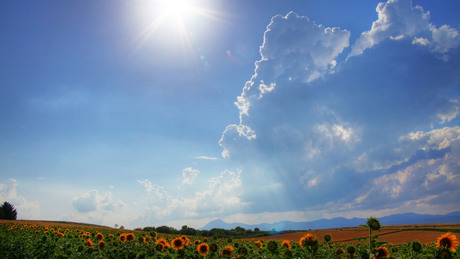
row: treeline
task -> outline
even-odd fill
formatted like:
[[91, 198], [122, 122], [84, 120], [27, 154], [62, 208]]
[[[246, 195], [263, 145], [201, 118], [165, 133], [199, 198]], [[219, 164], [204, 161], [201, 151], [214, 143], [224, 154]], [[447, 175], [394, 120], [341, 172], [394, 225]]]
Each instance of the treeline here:
[[214, 228], [210, 230], [198, 230], [185, 225], [179, 230], [168, 226], [164, 226], [154, 227], [152, 226], [135, 229], [150, 232], [155, 232], [169, 234], [177, 234], [195, 236], [211, 237], [226, 238], [240, 238], [257, 237], [276, 234], [284, 233], [286, 232], [266, 231], [260, 231], [257, 227], [253, 230], [244, 228], [239, 226], [235, 228], [230, 230], [218, 228]]

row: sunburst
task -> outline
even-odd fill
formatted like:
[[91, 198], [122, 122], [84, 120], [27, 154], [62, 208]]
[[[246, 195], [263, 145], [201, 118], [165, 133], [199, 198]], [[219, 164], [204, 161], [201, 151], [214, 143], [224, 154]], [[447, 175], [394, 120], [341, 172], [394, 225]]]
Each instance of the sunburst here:
[[149, 0], [144, 6], [145, 10], [142, 11], [146, 12], [151, 18], [146, 27], [139, 33], [135, 39], [135, 43], [139, 47], [143, 46], [147, 40], [156, 35], [157, 31], [161, 28], [168, 32], [177, 37], [183, 50], [188, 52], [192, 52], [192, 45], [189, 34], [190, 30], [187, 26], [197, 26], [199, 17], [214, 20], [221, 20], [224, 15], [210, 8], [203, 7], [205, 1], [193, 0]]

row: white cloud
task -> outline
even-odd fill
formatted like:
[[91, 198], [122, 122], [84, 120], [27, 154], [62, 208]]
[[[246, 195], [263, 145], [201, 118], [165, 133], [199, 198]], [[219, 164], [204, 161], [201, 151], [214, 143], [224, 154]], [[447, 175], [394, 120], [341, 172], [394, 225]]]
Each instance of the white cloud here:
[[192, 193], [186, 197], [171, 194], [161, 186], [152, 184], [149, 180], [138, 181], [145, 189], [148, 194], [148, 200], [145, 205], [145, 209], [143, 213], [137, 220], [141, 222], [162, 222], [169, 221], [173, 222], [178, 220], [187, 218], [191, 220], [201, 217], [212, 217], [224, 215], [229, 212], [236, 211], [245, 205], [241, 198], [242, 184], [240, 176], [241, 172], [236, 173], [229, 171], [224, 171], [217, 177], [209, 179], [208, 188], [203, 190]]
[[[446, 127], [442, 129], [437, 129], [426, 132], [420, 131], [413, 133], [401, 138], [401, 144], [407, 149], [403, 151], [410, 153], [411, 157], [405, 162], [396, 166], [385, 174], [373, 180], [373, 185], [370, 191], [364, 199], [360, 199], [358, 203], [365, 202], [372, 203], [390, 198], [399, 200], [399, 202], [408, 202], [425, 198], [427, 203], [431, 203], [431, 197], [437, 197], [442, 195], [443, 203], [450, 204], [458, 203], [457, 195], [460, 189], [460, 153], [460, 127], [457, 126], [452, 128]], [[434, 199], [431, 204], [435, 206], [439, 199]]]
[[[411, 203], [412, 209], [421, 209], [419, 201], [424, 198], [433, 203], [422, 208], [431, 210], [436, 207], [434, 195], [444, 195], [449, 206], [456, 204], [453, 194], [458, 192], [458, 166], [454, 162], [458, 153], [458, 96], [448, 94], [458, 92], [459, 53], [455, 48], [456, 30], [447, 26], [435, 27], [430, 23], [429, 14], [420, 7], [413, 7], [411, 1], [389, 1], [377, 6], [379, 17], [370, 30], [362, 34], [349, 53], [356, 56], [343, 62], [338, 56], [348, 45], [349, 32], [338, 28], [328, 29], [294, 13], [273, 18], [264, 35], [264, 41], [260, 49], [261, 59], [255, 63], [255, 73], [245, 85], [236, 103], [241, 123], [228, 125], [219, 141], [223, 157], [238, 163], [245, 173], [242, 180], [252, 183], [251, 190], [246, 190], [241, 197], [253, 212], [282, 210], [290, 211], [300, 208], [333, 208], [345, 203], [348, 210], [365, 211], [371, 208], [384, 211], [388, 207]], [[443, 49], [432, 32], [440, 29], [448, 43]], [[412, 133], [415, 129], [430, 129], [430, 131]], [[452, 58], [439, 58], [440, 53]], [[266, 188], [276, 183], [277, 188]], [[333, 34], [336, 40], [329, 40]], [[449, 127], [437, 129], [440, 125]], [[272, 197], [269, 204], [266, 197]]]
[[317, 185], [318, 183], [318, 177], [311, 179], [308, 181], [307, 187], [310, 188], [311, 188]]
[[449, 108], [448, 106], [448, 110], [438, 113], [437, 115], [441, 121], [440, 120], [440, 124], [445, 124], [443, 123], [449, 122], [456, 118], [457, 118], [458, 115], [460, 110], [460, 104], [459, 100], [449, 100], [452, 105]]
[[344, 125], [336, 124], [332, 125], [322, 124], [323, 125], [318, 125], [318, 131], [327, 139], [331, 140], [335, 139], [340, 140], [344, 142], [348, 142], [357, 141], [358, 139], [352, 128], [343, 126]]
[[99, 194], [97, 190], [93, 190], [82, 194], [72, 199], [72, 205], [78, 212], [83, 213], [98, 211], [114, 211], [120, 207], [126, 206], [127, 205], [120, 200], [113, 200], [113, 196], [111, 192], [106, 192], [103, 196]]
[[434, 149], [439, 150], [451, 147], [457, 147], [457, 142], [460, 141], [460, 129], [459, 125], [454, 127], [445, 127], [441, 129], [435, 129], [427, 132], [423, 131], [418, 131], [414, 133], [410, 133], [406, 136], [402, 136], [400, 139], [405, 145], [409, 145], [413, 148], [417, 148], [423, 150], [427, 150]]
[[6, 201], [12, 204], [16, 208], [17, 214], [17, 219], [36, 219], [40, 214], [40, 205], [36, 202], [32, 202], [28, 201], [23, 197], [17, 193], [17, 188], [18, 184], [16, 180], [10, 177], [5, 183], [0, 183], [0, 202], [2, 203]]
[[233, 146], [228, 144], [230, 139], [230, 142], [234, 142], [238, 141], [239, 142], [238, 146], [243, 145], [248, 142], [256, 138], [255, 132], [249, 126], [232, 124], [227, 126], [218, 144], [224, 148], [221, 154], [223, 158], [230, 158], [230, 154], [233, 153], [232, 155], [236, 155], [233, 151], [232, 153]]
[[[98, 190], [91, 190], [75, 197], [72, 200], [72, 205], [75, 210], [59, 217], [63, 220], [81, 222], [86, 222], [108, 226], [113, 226], [117, 224], [125, 225], [130, 222], [130, 218], [136, 214], [132, 207], [128, 207], [128, 205], [119, 199], [114, 199], [112, 192], [105, 192], [102, 196]], [[110, 189], [114, 191], [114, 188]]]
[[432, 38], [433, 42], [432, 47], [435, 52], [443, 53], [447, 53], [450, 49], [456, 48], [458, 47], [460, 43], [460, 39], [459, 34], [457, 30], [452, 28], [447, 25], [443, 25], [439, 28], [436, 28], [434, 25], [430, 26], [430, 30], [432, 33]]
[[259, 98], [262, 98], [262, 95], [266, 93], [272, 92], [275, 88], [276, 87], [276, 83], [272, 82], [268, 87], [266, 84], [265, 85], [262, 79], [259, 85], [259, 89], [260, 93]]
[[434, 25], [430, 23], [430, 12], [425, 12], [421, 6], [412, 6], [412, 0], [387, 0], [389, 1], [379, 3], [376, 9], [378, 16], [378, 20], [374, 21], [370, 30], [362, 33], [360, 37], [352, 47], [349, 57], [362, 54], [365, 50], [387, 39], [394, 39], [413, 38], [412, 43], [427, 46], [434, 52], [445, 54], [451, 49], [458, 47], [460, 43], [460, 38], [457, 30], [452, 28], [447, 25], [443, 25], [438, 28]]
[[[350, 32], [336, 27], [332, 28], [327, 28], [322, 25], [318, 25], [306, 17], [291, 12], [284, 16], [280, 15], [273, 17], [265, 32], [263, 44], [260, 48], [261, 59], [255, 63], [256, 69], [250, 81], [246, 82], [241, 95], [237, 97], [236, 105], [240, 113], [240, 125], [231, 124], [227, 126], [219, 143], [223, 148], [222, 157], [228, 158], [238, 155], [233, 147], [244, 145], [249, 141], [256, 139], [256, 132], [250, 125], [249, 111], [253, 105], [260, 106], [279, 86], [286, 87], [286, 83], [303, 82], [311, 82], [325, 74], [332, 73], [337, 63], [335, 59], [349, 43]], [[240, 136], [244, 136], [247, 140], [242, 140]]]
[[193, 169], [190, 167], [189, 167], [182, 170], [182, 174], [183, 178], [184, 178], [182, 183], [185, 184], [192, 184], [196, 176], [200, 173], [199, 170]]
[[412, 44], [418, 44], [422, 46], [426, 46], [430, 44], [430, 41], [427, 39], [422, 37], [418, 38], [419, 37], [414, 37], [413, 42], [412, 40]]
[[194, 159], [198, 159], [209, 160], [215, 160], [219, 159], [215, 157], [203, 156], [197, 156], [195, 157], [194, 158]]

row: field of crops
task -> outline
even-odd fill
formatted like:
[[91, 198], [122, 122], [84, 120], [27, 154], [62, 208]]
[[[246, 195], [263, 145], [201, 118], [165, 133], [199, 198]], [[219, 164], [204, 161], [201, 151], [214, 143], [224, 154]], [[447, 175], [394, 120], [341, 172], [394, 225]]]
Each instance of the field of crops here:
[[[375, 233], [379, 241], [395, 244], [403, 244], [416, 240], [423, 244], [427, 245], [437, 240], [438, 237], [447, 232], [460, 233], [460, 223], [452, 223], [450, 224], [433, 224], [411, 225], [401, 225], [383, 226], [380, 231]], [[322, 229], [316, 230], [310, 230], [309, 232], [316, 236], [321, 237], [326, 234], [330, 234], [334, 242], [345, 244], [359, 244], [363, 242], [358, 241], [368, 235], [368, 231], [361, 227], [347, 227], [345, 228]], [[298, 232], [280, 234], [256, 238], [262, 240], [268, 240], [272, 239], [279, 240], [286, 240], [297, 241], [308, 232]], [[254, 237], [252, 240], [256, 240]]]
[[[362, 237], [368, 234], [367, 239], [353, 239], [357, 242], [342, 242], [333, 239], [337, 236], [333, 230], [331, 233], [314, 231], [301, 233], [291, 233], [297, 235], [296, 239], [292, 238], [283, 240], [278, 237], [265, 237], [258, 240], [231, 239], [227, 238], [159, 234], [155, 232], [133, 231], [94, 226], [58, 223], [13, 221], [0, 221], [0, 258], [369, 258], [369, 254], [372, 258], [460, 258], [460, 254], [457, 250], [458, 244], [456, 234], [448, 233], [435, 233], [439, 235], [430, 242], [423, 242], [415, 241], [399, 244], [384, 242], [370, 231], [363, 230], [358, 234]], [[380, 234], [392, 234], [383, 229]]]

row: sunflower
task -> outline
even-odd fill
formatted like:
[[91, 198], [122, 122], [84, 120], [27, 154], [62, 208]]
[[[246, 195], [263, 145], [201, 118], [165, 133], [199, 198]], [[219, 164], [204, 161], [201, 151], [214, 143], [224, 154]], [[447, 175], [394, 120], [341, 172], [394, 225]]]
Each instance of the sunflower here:
[[105, 242], [102, 240], [100, 240], [98, 244], [98, 246], [101, 250], [102, 249], [105, 247]]
[[221, 255], [224, 257], [232, 257], [233, 255], [233, 247], [229, 245], [228, 246], [224, 246], [226, 247], [222, 250]]
[[183, 235], [180, 237], [184, 242], [184, 245], [189, 245], [190, 244], [190, 240], [187, 236]]
[[194, 245], [196, 246], [200, 244], [201, 242], [201, 241], [197, 239], [196, 241], [195, 239]]
[[299, 241], [300, 246], [303, 248], [305, 248], [307, 246], [312, 246], [316, 244], [317, 242], [317, 241], [316, 237], [311, 234], [312, 233], [308, 233], [302, 237]]
[[92, 243], [91, 239], [88, 239], [85, 243], [85, 245], [89, 247], [93, 247], [93, 241]]
[[375, 257], [374, 255], [373, 259], [388, 258], [390, 257], [388, 249], [385, 247], [379, 247], [375, 250], [377, 251]]
[[323, 237], [324, 241], [327, 243], [331, 241], [331, 235], [329, 234], [325, 234]]
[[238, 254], [242, 256], [247, 255], [248, 251], [246, 247], [244, 246], [240, 247], [238, 250]]
[[161, 243], [163, 246], [167, 244], [168, 243], [166, 239], [162, 238], [159, 239], [154, 243], [157, 244]]
[[212, 243], [209, 247], [210, 251], [212, 252], [216, 252], [218, 250], [218, 246], [214, 243]]
[[134, 234], [133, 233], [129, 233], [127, 234], [126, 235], [126, 240], [129, 242], [134, 240]]
[[289, 240], [283, 240], [281, 244], [282, 247], [285, 247], [290, 250], [291, 248], [291, 244]]
[[273, 240], [270, 240], [267, 244], [267, 248], [269, 251], [274, 252], [277, 250], [277, 246], [278, 246], [277, 242]]
[[263, 245], [261, 241], [260, 240], [256, 240], [258, 241], [255, 241], [255, 243], [257, 247], [258, 249], [259, 247], [259, 249], [263, 247]]
[[184, 241], [180, 238], [176, 238], [171, 241], [171, 246], [177, 250], [178, 250], [184, 247]]
[[209, 253], [210, 249], [208, 244], [204, 243], [202, 243], [197, 246], [197, 250], [200, 255], [205, 256]]
[[96, 235], [96, 239], [100, 241], [101, 239], [102, 241], [104, 237], [102, 233], [98, 232]]
[[413, 241], [411, 245], [412, 250], [417, 253], [419, 253], [422, 249], [422, 245], [421, 243], [417, 241]]
[[119, 241], [121, 242], [125, 242], [126, 240], [126, 233], [125, 235], [124, 233], [119, 236]]
[[347, 247], [347, 250], [348, 254], [352, 255], [356, 252], [356, 248], [354, 246], [351, 246]]
[[371, 230], [375, 230], [380, 231], [381, 227], [380, 221], [377, 218], [371, 217], [367, 219], [367, 225]]
[[57, 233], [59, 237], [64, 237], [64, 233], [60, 232]]
[[458, 245], [459, 244], [456, 236], [453, 234], [449, 232], [449, 233], [444, 234], [440, 237], [438, 237], [437, 242], [437, 248], [444, 248], [449, 249], [453, 252], [455, 252]]

